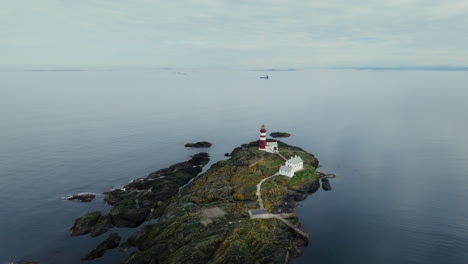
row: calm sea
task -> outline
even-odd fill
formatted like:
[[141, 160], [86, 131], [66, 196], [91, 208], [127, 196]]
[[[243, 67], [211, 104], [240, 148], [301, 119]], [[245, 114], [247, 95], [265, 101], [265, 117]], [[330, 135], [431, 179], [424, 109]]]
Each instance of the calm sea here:
[[[75, 218], [90, 210], [108, 210], [100, 195], [91, 203], [64, 201], [61, 197], [80, 192], [100, 192], [123, 185], [132, 179], [145, 176], [155, 170], [189, 158], [196, 150], [184, 149], [184, 142], [207, 140], [215, 143], [209, 151], [214, 162], [224, 158], [223, 154], [237, 146], [257, 139], [260, 125], [265, 123], [270, 131], [286, 131], [294, 135], [285, 141], [315, 154], [321, 162], [322, 171], [338, 174], [332, 181], [332, 192], [318, 191], [297, 207], [304, 230], [310, 234], [310, 243], [302, 256], [292, 263], [422, 263], [468, 263], [468, 72], [316, 70], [291, 72], [269, 72], [270, 80], [259, 80], [260, 72], [236, 71], [186, 71], [182, 74], [169, 71], [149, 71], [83, 72], [0, 72], [0, 264], [18, 260], [38, 260], [42, 264], [81, 263], [79, 259], [106, 237], [69, 237], [68, 232]], [[114, 249], [95, 263], [119, 263], [126, 255]], [[119, 229], [125, 235], [132, 229]]]

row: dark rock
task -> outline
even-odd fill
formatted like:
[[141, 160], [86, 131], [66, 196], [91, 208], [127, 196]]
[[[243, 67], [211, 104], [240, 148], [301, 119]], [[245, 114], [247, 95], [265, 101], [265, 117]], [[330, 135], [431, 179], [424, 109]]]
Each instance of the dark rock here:
[[68, 200], [78, 200], [82, 202], [90, 202], [94, 199], [96, 195], [91, 193], [80, 193], [76, 194], [66, 198]]
[[94, 237], [98, 236], [106, 232], [112, 228], [113, 228], [114, 225], [113, 225], [109, 216], [101, 216], [98, 221], [93, 227], [90, 233], [91, 236]]
[[202, 142], [190, 143], [185, 144], [185, 147], [196, 148], [208, 148], [212, 146], [212, 143], [205, 141], [200, 141]]
[[119, 252], [126, 252], [133, 247], [132, 246], [128, 241], [125, 242], [123, 242], [119, 247]]
[[134, 227], [138, 226], [145, 221], [150, 212], [149, 208], [137, 208], [134, 206], [119, 206], [111, 209], [110, 216], [113, 225], [117, 227]]
[[318, 174], [319, 178], [336, 178], [336, 175], [334, 174], [330, 174], [317, 171], [317, 176]]
[[89, 233], [93, 230], [93, 228], [98, 222], [101, 217], [101, 212], [99, 211], [95, 211], [86, 214], [75, 220], [73, 227], [71, 229], [71, 236], [77, 236]]
[[225, 157], [229, 157], [231, 155], [229, 153], [225, 153], [224, 155]]
[[71, 236], [77, 236], [86, 234], [90, 233], [94, 237], [106, 232], [113, 227], [113, 226], [108, 216], [102, 216], [100, 211], [95, 211], [86, 214], [76, 220], [71, 230]]
[[321, 178], [322, 184], [322, 189], [326, 191], [328, 191], [332, 190], [332, 188], [330, 184], [328, 179], [326, 178]]
[[117, 189], [108, 192], [104, 192], [105, 196], [104, 200], [110, 205], [113, 206], [117, 206], [121, 201], [122, 200], [120, 195], [124, 193], [125, 191], [121, 189]]
[[288, 133], [284, 132], [273, 132], [269, 134], [271, 135], [270, 136], [274, 138], [280, 138], [288, 137], [292, 136]]
[[209, 154], [205, 152], [201, 152], [201, 153], [196, 154], [191, 157], [191, 158], [192, 159], [187, 162], [192, 165], [202, 166], [208, 163], [210, 159], [209, 158]]
[[115, 248], [119, 245], [121, 238], [117, 233], [113, 233], [105, 240], [101, 243], [95, 248], [87, 255], [80, 260], [87, 261], [92, 260], [103, 256], [105, 252], [109, 249], [111, 249]]

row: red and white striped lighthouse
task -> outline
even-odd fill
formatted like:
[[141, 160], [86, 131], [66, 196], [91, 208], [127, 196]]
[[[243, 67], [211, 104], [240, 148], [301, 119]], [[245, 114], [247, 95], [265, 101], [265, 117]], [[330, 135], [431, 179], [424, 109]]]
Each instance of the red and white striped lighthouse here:
[[265, 125], [262, 125], [260, 130], [260, 134], [259, 149], [262, 150], [266, 150], [267, 142], [266, 137], [266, 133], [267, 131]]

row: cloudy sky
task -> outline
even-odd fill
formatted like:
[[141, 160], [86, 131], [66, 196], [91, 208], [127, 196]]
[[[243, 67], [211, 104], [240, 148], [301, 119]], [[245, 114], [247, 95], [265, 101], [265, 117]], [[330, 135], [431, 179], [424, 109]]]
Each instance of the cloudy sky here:
[[0, 0], [0, 65], [52, 65], [89, 67], [98, 66], [135, 66], [221, 68], [295, 68], [345, 66], [414, 66], [437, 65], [468, 66], [468, 0], [319, 0], [192, 0], [174, 0], [170, 1], [142, 0]]

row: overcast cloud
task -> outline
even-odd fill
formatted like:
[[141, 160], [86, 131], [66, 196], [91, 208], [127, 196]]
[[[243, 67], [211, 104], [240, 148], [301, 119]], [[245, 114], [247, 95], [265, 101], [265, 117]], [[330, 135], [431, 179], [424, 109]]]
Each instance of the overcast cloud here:
[[215, 0], [183, 0], [165, 1], [135, 0], [129, 1], [115, 0], [0, 0], [0, 65], [65, 65], [85, 67], [103, 66], [146, 65], [161, 67], [233, 68], [275, 68], [291, 67], [296, 68], [342, 66], [416, 66], [434, 65], [468, 66], [468, 0], [385, 0], [361, 1], [340, 0], [328, 1], [298, 0], [294, 1], [270, 0], [266, 1], [242, 0], [225, 1]]

